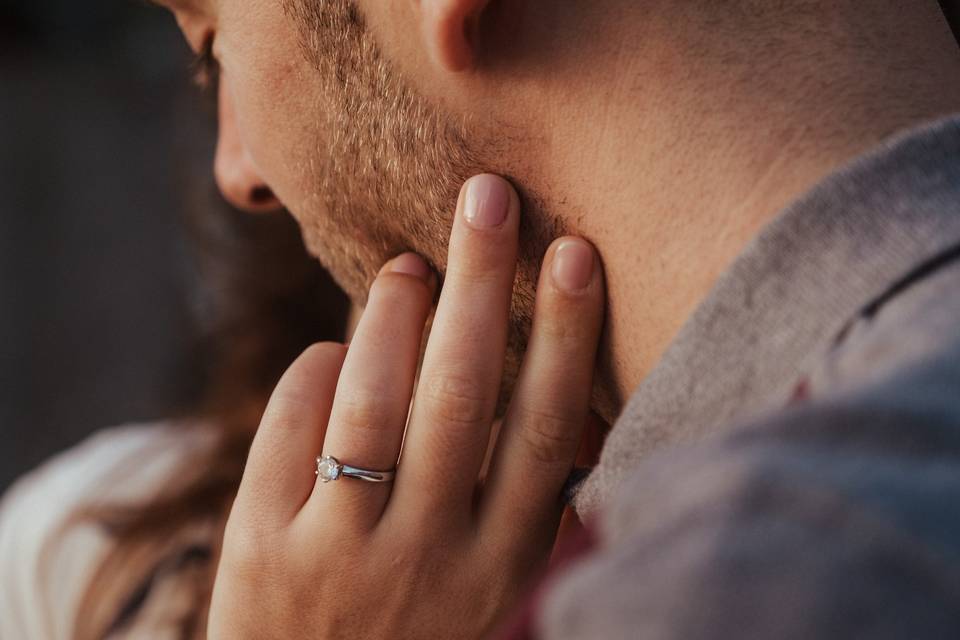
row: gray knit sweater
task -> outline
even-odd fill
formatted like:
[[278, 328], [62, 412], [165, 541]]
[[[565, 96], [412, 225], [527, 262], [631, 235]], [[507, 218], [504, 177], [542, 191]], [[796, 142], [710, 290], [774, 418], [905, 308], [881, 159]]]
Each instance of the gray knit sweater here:
[[599, 466], [575, 497], [580, 512], [598, 517], [600, 548], [553, 584], [537, 622], [541, 636], [553, 640], [594, 638], [705, 639], [748, 638], [960, 638], [960, 119], [954, 117], [900, 137], [835, 174], [783, 212], [736, 261], [682, 331], [658, 367], [639, 388], [609, 438]]

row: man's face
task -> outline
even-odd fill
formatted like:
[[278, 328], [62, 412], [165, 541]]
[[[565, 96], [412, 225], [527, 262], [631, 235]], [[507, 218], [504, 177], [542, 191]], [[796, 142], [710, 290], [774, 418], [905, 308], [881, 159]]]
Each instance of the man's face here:
[[385, 260], [404, 250], [418, 251], [439, 265], [444, 264], [446, 240], [459, 184], [482, 166], [469, 147], [466, 128], [426, 104], [392, 73], [359, 17], [347, 0], [285, 0], [281, 2], [225, 0], [217, 7], [215, 52], [222, 68], [221, 112], [229, 111], [236, 135], [266, 184], [300, 222], [307, 245], [356, 300], [363, 300], [368, 283]]
[[[386, 260], [408, 249], [420, 253], [444, 273], [450, 228], [460, 187], [469, 176], [498, 167], [490, 160], [503, 152], [471, 131], [469, 114], [454, 115], [428, 102], [403, 79], [383, 54], [352, 0], [158, 0], [173, 10], [192, 48], [198, 51], [212, 38], [214, 54], [220, 67], [220, 141], [215, 166], [220, 187], [233, 203], [252, 210], [265, 208], [263, 200], [244, 196], [258, 186], [267, 187], [300, 223], [308, 250], [322, 261], [353, 300], [363, 304], [370, 281]], [[526, 342], [540, 260], [550, 241], [561, 233], [559, 225], [528, 214], [521, 225], [521, 255], [513, 307], [508, 379]]]

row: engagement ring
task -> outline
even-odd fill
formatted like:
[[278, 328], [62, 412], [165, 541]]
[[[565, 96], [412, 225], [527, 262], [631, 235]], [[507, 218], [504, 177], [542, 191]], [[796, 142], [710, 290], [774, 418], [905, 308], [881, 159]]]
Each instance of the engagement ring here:
[[342, 477], [354, 478], [368, 482], [389, 482], [393, 480], [396, 474], [395, 470], [382, 471], [368, 470], [340, 463], [337, 459], [331, 456], [319, 456], [316, 460], [317, 465], [315, 473], [322, 482], [326, 483], [338, 480]]

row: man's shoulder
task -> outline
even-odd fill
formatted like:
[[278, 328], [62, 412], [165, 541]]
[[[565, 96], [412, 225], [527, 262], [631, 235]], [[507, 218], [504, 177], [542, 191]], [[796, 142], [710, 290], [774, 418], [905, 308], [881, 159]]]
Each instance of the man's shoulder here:
[[100, 431], [78, 445], [55, 456], [16, 482], [0, 501], [0, 637], [67, 637], [77, 602], [93, 572], [110, 547], [109, 535], [95, 524], [75, 517], [82, 509], [103, 504], [135, 504], [148, 500], [160, 489], [192, 451], [210, 441], [208, 430], [171, 422], [126, 425]]
[[552, 586], [539, 617], [542, 635], [556, 640], [598, 636], [668, 638], [785, 637], [960, 638], [960, 392], [960, 243], [957, 120], [952, 120], [898, 140], [836, 175], [791, 207], [732, 267], [637, 393], [607, 442], [603, 462], [579, 500], [595, 513], [597, 549]]
[[[960, 247], [950, 262], [933, 271], [914, 278], [892, 283], [889, 289], [861, 312], [844, 328], [806, 377], [811, 395], [834, 395], [872, 386], [885, 378], [915, 376], [935, 368], [943, 379], [960, 374], [960, 370], [952, 367], [952, 354], [960, 335]], [[952, 396], [960, 403], [960, 393]]]
[[638, 465], [600, 519], [600, 549], [554, 587], [540, 621], [548, 638], [582, 638], [588, 632], [606, 637], [627, 637], [641, 627], [650, 638], [796, 637], [955, 638], [960, 626], [960, 518], [956, 509], [960, 492], [960, 305], [940, 295], [952, 290], [945, 274], [940, 286], [920, 287], [861, 321], [826, 359], [804, 396], [714, 439], [665, 451]]

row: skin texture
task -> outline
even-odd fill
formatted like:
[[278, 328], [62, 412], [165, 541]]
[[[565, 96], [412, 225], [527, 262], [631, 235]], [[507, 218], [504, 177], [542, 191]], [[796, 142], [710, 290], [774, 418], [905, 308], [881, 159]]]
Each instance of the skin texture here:
[[[599, 260], [590, 244], [570, 236], [556, 241], [547, 253], [537, 298], [531, 341], [488, 467], [485, 471], [507, 345], [508, 320], [519, 238], [519, 198], [502, 178], [488, 175], [471, 179], [464, 188], [452, 233], [448, 279], [441, 295], [418, 381], [415, 385], [422, 335], [438, 280], [416, 254], [403, 254], [386, 265], [373, 284], [367, 306], [350, 346], [320, 343], [307, 350], [287, 371], [274, 392], [257, 433], [227, 528], [210, 614], [209, 638], [299, 638], [307, 628], [313, 638], [476, 638], [489, 633], [548, 559], [563, 508], [560, 493], [574, 462], [589, 409], [590, 390], [603, 313], [603, 283]], [[374, 484], [348, 479], [317, 483], [307, 472], [317, 451], [375, 471], [394, 468], [403, 442], [403, 454], [394, 483]]]
[[224, 85], [222, 135], [238, 144], [223, 145], [217, 163], [221, 186], [236, 204], [248, 204], [255, 185], [267, 186], [301, 223], [307, 244], [359, 304], [383, 261], [406, 249], [419, 253], [444, 276], [451, 211], [464, 178], [484, 170], [507, 176], [519, 190], [524, 209], [511, 335], [512, 363], [518, 362], [530, 320], [538, 264], [550, 240], [565, 232], [583, 235], [599, 248], [608, 274], [609, 302], [593, 407], [610, 422], [718, 275], [773, 214], [839, 164], [901, 128], [952, 111], [960, 102], [960, 59], [935, 2], [799, 0], [790, 4], [743, 0], [728, 3], [596, 2], [425, 0], [387, 3], [373, 0], [177, 0], [172, 5], [194, 49], [212, 35]]
[[[382, 56], [360, 13], [346, 0], [284, 0], [281, 14], [278, 3], [224, 3], [216, 19], [224, 35], [216, 39], [221, 63], [221, 144], [216, 165], [222, 192], [233, 194], [233, 203], [259, 211], [266, 207], [236, 194], [249, 193], [258, 165], [265, 167], [263, 184], [276, 192], [300, 223], [308, 249], [325, 265], [358, 305], [364, 305], [369, 284], [383, 261], [404, 251], [417, 252], [443, 275], [447, 260], [447, 245], [457, 193], [466, 179], [482, 170], [503, 148], [497, 140], [481, 143], [482, 136], [470, 133], [468, 121], [433, 106], [403, 81]], [[566, 227], [554, 216], [525, 216], [521, 225], [520, 255], [511, 316], [505, 390], [512, 384], [528, 337], [539, 265], [551, 241], [565, 232]], [[528, 211], [535, 196], [527, 193]], [[223, 149], [226, 139], [235, 149]], [[242, 175], [225, 177], [231, 171]]]
[[[412, 249], [440, 274], [444, 287], [408, 426], [405, 409], [431, 293], [430, 286], [400, 290], [394, 262], [376, 282], [350, 351], [328, 345], [311, 349], [290, 369], [265, 416], [228, 529], [211, 614], [212, 637], [293, 637], [310, 627], [325, 637], [478, 637], [491, 628], [549, 552], [559, 515], [557, 497], [587, 414], [587, 390], [595, 380], [592, 408], [610, 421], [726, 266], [773, 215], [832, 169], [904, 127], [954, 111], [960, 103], [960, 55], [935, 3], [882, 0], [733, 1], [729, 3], [519, 0], [356, 0], [177, 0], [172, 7], [194, 49], [212, 37], [221, 69], [221, 140], [216, 164], [224, 194], [253, 210], [255, 186], [264, 186], [297, 217], [308, 245], [359, 303], [384, 260]], [[604, 316], [598, 279], [585, 296], [560, 304], [547, 280], [559, 251], [546, 248], [559, 231], [585, 236], [599, 249], [608, 295]], [[455, 196], [463, 178], [484, 170], [506, 176], [520, 190], [501, 233], [466, 234], [460, 222], [476, 199]], [[360, 466], [386, 469], [407, 426], [401, 470], [393, 486], [314, 485], [303, 472], [319, 449]], [[502, 381], [514, 390], [488, 479], [476, 490]], [[513, 376], [529, 331], [532, 374]], [[347, 587], [325, 591], [322, 586], [327, 575], [347, 578]], [[602, 316], [606, 319], [598, 359], [592, 359]]]

